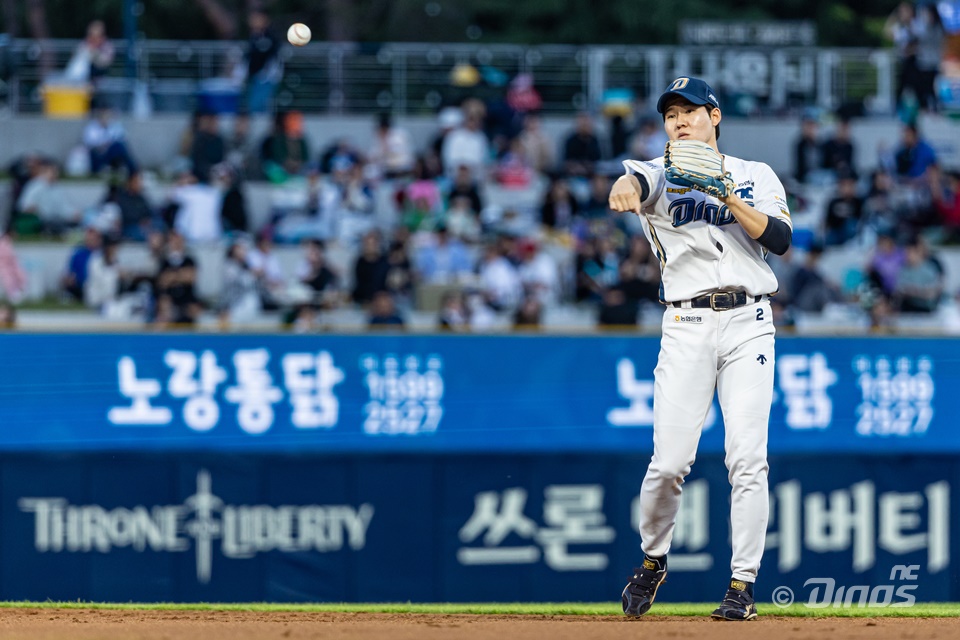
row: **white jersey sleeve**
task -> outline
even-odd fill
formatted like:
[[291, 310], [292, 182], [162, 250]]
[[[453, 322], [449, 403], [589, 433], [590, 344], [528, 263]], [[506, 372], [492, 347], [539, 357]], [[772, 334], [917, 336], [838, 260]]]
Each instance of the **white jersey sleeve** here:
[[634, 174], [643, 175], [649, 189], [647, 197], [640, 205], [645, 208], [655, 202], [663, 188], [665, 181], [664, 169], [662, 161], [658, 164], [654, 162], [631, 160], [623, 160], [622, 163], [626, 171], [625, 175]]
[[792, 229], [792, 222], [786, 198], [785, 191], [782, 184], [773, 171], [767, 164], [757, 162], [754, 167], [756, 201], [752, 202], [755, 209], [767, 215], [783, 221]]

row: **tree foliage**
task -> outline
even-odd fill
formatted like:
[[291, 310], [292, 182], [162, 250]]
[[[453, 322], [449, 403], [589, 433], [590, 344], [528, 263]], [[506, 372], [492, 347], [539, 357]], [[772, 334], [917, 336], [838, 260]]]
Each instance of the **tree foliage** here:
[[[817, 26], [821, 46], [876, 46], [884, 44], [881, 26], [899, 0], [624, 0], [529, 0], [261, 0], [278, 25], [300, 20], [311, 25], [320, 38], [366, 42], [409, 41], [442, 42], [505, 42], [525, 44], [676, 44], [680, 20], [813, 20]], [[158, 39], [209, 39], [246, 36], [246, 12], [255, 0], [139, 0], [138, 30], [143, 37]], [[3, 0], [2, 28], [29, 37], [37, 26], [28, 22], [27, 7], [38, 3], [46, 8], [47, 33], [56, 38], [80, 38], [89, 20], [103, 18], [112, 37], [122, 37], [125, 0]]]

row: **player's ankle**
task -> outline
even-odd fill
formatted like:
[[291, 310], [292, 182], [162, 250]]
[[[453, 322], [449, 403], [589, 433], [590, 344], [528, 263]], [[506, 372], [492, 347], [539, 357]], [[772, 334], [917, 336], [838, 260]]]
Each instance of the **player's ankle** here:
[[732, 577], [729, 584], [729, 588], [745, 592], [752, 598], [754, 594], [754, 582], [751, 582]]

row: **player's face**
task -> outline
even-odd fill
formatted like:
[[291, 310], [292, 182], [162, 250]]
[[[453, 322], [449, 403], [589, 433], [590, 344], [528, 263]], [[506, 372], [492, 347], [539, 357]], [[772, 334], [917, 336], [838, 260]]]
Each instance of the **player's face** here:
[[716, 142], [715, 135], [715, 128], [720, 120], [720, 109], [709, 109], [701, 105], [696, 105], [684, 100], [680, 99], [669, 104], [664, 113], [664, 128], [670, 140], [677, 140], [681, 139], [696, 140], [710, 144]]

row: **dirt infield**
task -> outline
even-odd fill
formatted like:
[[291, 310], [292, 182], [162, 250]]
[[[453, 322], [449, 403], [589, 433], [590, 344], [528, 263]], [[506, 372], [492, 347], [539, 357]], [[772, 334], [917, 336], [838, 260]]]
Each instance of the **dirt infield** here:
[[0, 609], [0, 637], [4, 640], [175, 640], [193, 638], [208, 640], [365, 639], [412, 640], [450, 638], [470, 640], [519, 640], [547, 638], [551, 640], [623, 640], [655, 633], [649, 637], [686, 638], [808, 640], [819, 638], [884, 640], [889, 638], [948, 639], [958, 637], [960, 620], [948, 618], [853, 618], [809, 619], [766, 616], [749, 623], [723, 623], [708, 619], [651, 617], [635, 620], [614, 616], [521, 616], [275, 612], [91, 610], [85, 609], [44, 609]]

